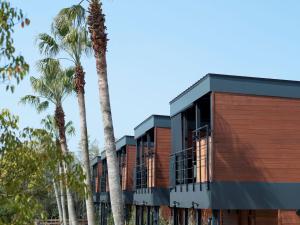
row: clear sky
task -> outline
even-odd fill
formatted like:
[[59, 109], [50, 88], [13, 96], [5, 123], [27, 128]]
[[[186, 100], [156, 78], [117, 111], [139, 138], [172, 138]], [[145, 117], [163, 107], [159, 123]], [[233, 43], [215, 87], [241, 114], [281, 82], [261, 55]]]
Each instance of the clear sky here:
[[[279, 0], [208, 0], [189, 0], [185, 1], [173, 0], [103, 0], [104, 10], [106, 15], [109, 39], [108, 52], [108, 72], [113, 116], [116, 138], [120, 137], [126, 134], [133, 134], [133, 128], [151, 114], [169, 114], [169, 101], [208, 72], [275, 78], [299, 80], [300, 68], [300, 1], [296, 0], [283, 1]], [[50, 25], [53, 18], [61, 8], [65, 7], [80, 1], [68, 0], [11, 0], [13, 4], [23, 9], [25, 13], [31, 20], [30, 26], [25, 29], [19, 29], [15, 35], [16, 50], [23, 54], [31, 66], [30, 74], [17, 88], [14, 94], [4, 91], [3, 85], [0, 97], [0, 108], [8, 108], [14, 113], [20, 116], [21, 126], [40, 127], [40, 120], [46, 115], [38, 115], [31, 107], [18, 104], [20, 97], [32, 93], [28, 78], [32, 75], [37, 75], [34, 67], [35, 63], [40, 57], [34, 41], [39, 32], [49, 32]], [[94, 58], [84, 59], [84, 68], [86, 72], [86, 91], [88, 131], [91, 138], [99, 141], [100, 146], [103, 146], [103, 135], [97, 85], [97, 78]], [[77, 152], [80, 135], [79, 130], [79, 119], [77, 102], [75, 96], [71, 96], [64, 103], [67, 120], [73, 120], [78, 133], [69, 140], [71, 150]], [[53, 113], [51, 108], [48, 113]]]

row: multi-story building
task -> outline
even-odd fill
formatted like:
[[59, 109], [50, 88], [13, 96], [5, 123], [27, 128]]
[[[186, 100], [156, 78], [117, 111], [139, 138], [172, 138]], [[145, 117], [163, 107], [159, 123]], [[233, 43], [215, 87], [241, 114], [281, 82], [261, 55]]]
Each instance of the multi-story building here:
[[134, 129], [137, 146], [135, 176], [135, 182], [134, 203], [136, 206], [136, 224], [139, 225], [148, 224], [146, 225], [154, 224], [158, 224], [160, 220], [169, 220], [170, 216], [169, 203], [169, 158], [171, 146], [171, 141], [170, 116], [152, 115], [140, 124]]
[[225, 225], [281, 225], [300, 224], [300, 219], [296, 212], [300, 207], [300, 86], [300, 82], [213, 74], [208, 74], [170, 102], [172, 133], [172, 148], [170, 174], [171, 179], [170, 200], [174, 225], [200, 224]]

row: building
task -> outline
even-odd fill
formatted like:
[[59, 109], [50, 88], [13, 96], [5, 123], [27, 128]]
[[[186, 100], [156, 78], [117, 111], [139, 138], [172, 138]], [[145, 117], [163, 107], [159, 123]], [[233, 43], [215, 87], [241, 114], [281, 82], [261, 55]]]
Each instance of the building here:
[[171, 147], [171, 141], [170, 116], [152, 115], [140, 124], [134, 129], [137, 146], [136, 153], [135, 182], [134, 203], [136, 207], [136, 225], [151, 224], [158, 224], [160, 220], [167, 220], [170, 218], [169, 201], [169, 159]]
[[101, 157], [100, 156], [96, 156], [95, 158], [91, 160], [90, 165], [92, 169], [91, 179], [92, 185], [93, 201], [97, 210], [99, 208], [100, 200], [100, 176], [102, 172], [101, 159]]
[[110, 208], [110, 198], [109, 191], [108, 176], [107, 163], [105, 151], [104, 150], [101, 154], [101, 172], [102, 172], [100, 176], [100, 224], [103, 225], [107, 225], [108, 221], [108, 217], [110, 213], [111, 209]]
[[136, 156], [136, 143], [133, 136], [124, 136], [121, 138], [116, 142], [117, 156], [119, 164], [121, 185], [123, 193], [123, 201], [125, 205], [125, 213], [126, 221], [128, 222], [130, 218], [132, 211], [131, 213], [133, 202], [133, 197], [134, 183], [133, 179], [135, 162]]
[[[126, 135], [116, 141], [116, 149], [117, 157], [119, 168], [120, 179], [123, 195], [123, 201], [125, 205], [125, 214], [126, 220], [127, 222], [131, 214], [131, 209], [133, 202], [133, 172], [135, 164], [136, 152], [136, 143], [133, 136]], [[100, 221], [102, 225], [108, 224], [108, 219], [111, 213], [110, 198], [108, 178], [107, 162], [106, 157], [105, 151], [103, 151], [101, 155], [101, 165], [100, 188], [99, 200], [100, 202]]]
[[300, 82], [213, 74], [208, 74], [201, 79], [170, 102], [172, 137], [172, 147], [170, 173], [171, 180], [170, 199], [174, 225], [186, 225], [192, 221], [196, 224], [229, 225], [275, 225], [300, 224], [300, 220], [295, 210], [300, 209], [300, 86]]

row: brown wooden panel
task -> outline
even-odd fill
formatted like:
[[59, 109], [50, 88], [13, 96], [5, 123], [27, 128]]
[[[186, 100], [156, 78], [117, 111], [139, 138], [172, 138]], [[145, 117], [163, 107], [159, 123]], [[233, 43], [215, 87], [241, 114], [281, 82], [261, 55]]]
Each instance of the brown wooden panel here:
[[213, 179], [220, 181], [250, 181], [273, 182], [300, 182], [300, 177], [298, 172], [300, 168], [300, 100], [282, 98], [255, 96], [230, 94], [224, 93], [214, 93], [214, 112], [213, 149], [214, 175]]
[[132, 191], [133, 189], [133, 182], [134, 184], [133, 177], [134, 169], [136, 158], [136, 146], [127, 145], [126, 148], [126, 185], [123, 190]]
[[277, 210], [226, 210], [222, 210], [221, 215], [221, 225], [278, 225], [278, 214]]
[[240, 218], [241, 216], [239, 212], [235, 210], [223, 210], [221, 213], [221, 224], [224, 225], [242, 225], [240, 224], [239, 224]]
[[209, 164], [207, 156], [207, 152], [210, 148], [211, 150], [211, 139], [209, 136], [209, 144], [210, 146], [208, 150], [207, 146], [207, 142], [206, 138], [201, 138], [200, 140], [196, 141], [196, 181], [199, 182], [206, 182], [208, 181], [207, 164]]
[[255, 225], [278, 225], [278, 211], [276, 210], [256, 210], [255, 213]]
[[102, 173], [102, 164], [100, 160], [97, 164], [97, 176], [95, 180], [95, 189], [96, 193], [100, 192], [100, 180]]
[[297, 215], [295, 210], [291, 211], [286, 211], [280, 210], [278, 216], [279, 214], [279, 223], [277, 224], [282, 225], [300, 225], [300, 217]]
[[155, 128], [155, 141], [156, 139], [155, 146], [155, 168], [154, 172], [155, 176], [155, 186], [158, 187], [168, 188], [169, 186], [169, 166], [171, 147], [171, 132], [170, 128]]

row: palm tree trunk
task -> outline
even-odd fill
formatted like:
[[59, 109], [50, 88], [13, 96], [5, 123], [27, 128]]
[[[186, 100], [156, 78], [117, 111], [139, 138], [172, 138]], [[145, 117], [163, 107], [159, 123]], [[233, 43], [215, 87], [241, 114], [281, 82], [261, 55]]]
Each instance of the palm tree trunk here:
[[57, 206], [59, 217], [60, 224], [63, 224], [62, 209], [61, 201], [59, 196], [60, 194], [56, 183], [54, 179], [52, 179], [53, 186], [55, 194], [55, 195]]
[[85, 83], [84, 76], [85, 75], [83, 69], [81, 65], [77, 65], [76, 68], [75, 84], [75, 88], [76, 90], [79, 109], [80, 117], [81, 142], [81, 146], [83, 159], [83, 170], [85, 174], [86, 196], [85, 203], [86, 201], [86, 206], [88, 225], [96, 225], [95, 216], [95, 210], [93, 202], [92, 189], [91, 179], [90, 166], [89, 156], [88, 143], [87, 124], [86, 117], [86, 109], [85, 104], [84, 87]]
[[63, 173], [61, 165], [59, 165], [59, 173], [61, 178], [59, 183], [60, 189], [61, 206], [62, 210], [63, 224], [63, 225], [67, 225], [67, 213], [65, 205], [65, 196], [64, 185], [63, 185], [64, 183], [62, 179], [63, 175]]
[[[69, 154], [68, 153], [68, 148], [66, 140], [65, 129], [65, 118], [64, 120], [65, 115], [63, 109], [61, 105], [57, 105], [55, 111], [55, 117], [56, 125], [58, 126], [60, 143], [62, 152], [65, 155]], [[71, 225], [76, 225], [78, 224], [76, 214], [74, 203], [74, 200], [68, 185], [67, 175], [66, 177], [65, 175], [66, 185], [67, 203], [69, 216], [69, 220]], [[64, 174], [67, 174], [68, 170], [68, 167], [64, 161], [62, 162], [63, 166]]]
[[105, 23], [105, 19], [101, 9], [102, 4], [97, 0], [91, 0], [89, 4], [89, 10], [88, 23], [95, 56], [96, 60], [96, 65], [98, 77], [98, 81], [100, 101], [102, 115], [102, 119], [104, 128], [105, 148], [106, 152], [108, 173], [109, 187], [111, 202], [111, 207], [115, 225], [124, 225], [124, 211], [118, 164], [117, 158], [113, 125], [110, 103], [108, 82], [107, 77], [106, 51], [107, 45], [107, 37]]

